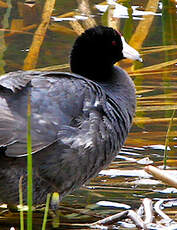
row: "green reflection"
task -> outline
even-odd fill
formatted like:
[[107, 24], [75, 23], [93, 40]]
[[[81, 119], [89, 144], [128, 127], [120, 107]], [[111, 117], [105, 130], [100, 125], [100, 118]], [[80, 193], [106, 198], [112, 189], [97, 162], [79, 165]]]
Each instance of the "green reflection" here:
[[131, 6], [130, 1], [127, 1], [123, 4], [126, 8], [127, 6], [128, 12], [128, 19], [126, 19], [123, 31], [123, 34], [127, 42], [129, 41], [133, 33], [133, 26], [134, 24], [133, 19], [133, 14], [132, 16], [133, 11]]
[[5, 64], [4, 57], [4, 53], [7, 48], [6, 45], [5, 39], [4, 37], [5, 31], [4, 31], [5, 29], [9, 27], [9, 22], [8, 20], [10, 15], [11, 9], [11, 0], [8, 0], [6, 1], [9, 7], [6, 9], [6, 13], [5, 13], [3, 18], [2, 21], [2, 25], [4, 30], [1, 30], [0, 31], [0, 74], [1, 74], [5, 73], [4, 68]]
[[[176, 44], [177, 40], [177, 31], [176, 8], [176, 3], [168, 0], [163, 0], [162, 3], [162, 35], [163, 45], [166, 46], [174, 44]], [[163, 73], [162, 76], [164, 88], [164, 94], [168, 94], [171, 93], [172, 90], [170, 89], [171, 83], [171, 74]], [[164, 58], [166, 62], [167, 62], [174, 59], [176, 55], [172, 55], [174, 54], [169, 50], [165, 50], [164, 54]], [[171, 113], [171, 111], [166, 111], [165, 113], [165, 117], [170, 117]], [[169, 103], [172, 101], [168, 98], [165, 98], [165, 101]], [[172, 65], [170, 68], [172, 69]]]

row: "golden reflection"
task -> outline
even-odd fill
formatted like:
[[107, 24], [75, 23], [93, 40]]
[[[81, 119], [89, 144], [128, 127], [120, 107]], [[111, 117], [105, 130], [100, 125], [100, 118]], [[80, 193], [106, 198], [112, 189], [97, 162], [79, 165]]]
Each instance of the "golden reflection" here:
[[103, 25], [114, 28], [116, 30], [118, 30], [118, 28], [120, 24], [120, 19], [118, 18], [114, 18], [113, 15], [115, 9], [115, 5], [111, 5], [111, 3], [108, 7], [108, 8], [105, 13], [104, 13], [102, 17], [102, 21]]
[[[162, 3], [162, 35], [163, 45], [165, 46], [172, 45], [176, 44], [177, 40], [177, 32], [176, 9], [176, 3], [167, 0], [163, 0]], [[163, 84], [164, 86], [168, 86], [171, 84], [171, 74], [164, 73], [162, 74]], [[165, 50], [164, 54], [165, 60], [168, 64], [168, 62], [174, 62], [172, 61], [168, 61], [170, 60], [174, 57], [176, 57], [176, 53], [175, 55], [169, 50]], [[169, 94], [167, 93], [171, 92], [171, 89], [167, 87], [168, 88], [165, 87], [164, 90], [164, 94]], [[166, 117], [170, 116], [170, 113], [167, 111], [165, 114]], [[166, 100], [166, 101], [170, 103], [171, 99], [170, 101], [167, 97]]]
[[78, 36], [79, 35], [82, 34], [85, 30], [80, 23], [76, 20], [77, 21], [71, 21], [69, 22], [72, 28], [75, 32]]
[[42, 18], [41, 23], [37, 29], [34, 35], [32, 43], [27, 56], [24, 61], [24, 65], [23, 69], [26, 70], [34, 69], [37, 63], [41, 45], [42, 45], [43, 41], [45, 37], [46, 31], [48, 27], [50, 21], [51, 15], [53, 11], [55, 3], [55, 0], [47, 0], [45, 3], [42, 15]]
[[[129, 42], [129, 44], [135, 48], [135, 49], [139, 50], [141, 48], [144, 41], [149, 33], [150, 28], [154, 19], [154, 15], [153, 14], [151, 15], [145, 15], [143, 16], [143, 20], [141, 20], [136, 28], [135, 32], [134, 33]], [[150, 11], [154, 13], [156, 13], [158, 6], [159, 0], [149, 0], [146, 6], [145, 11]]]
[[6, 13], [4, 15], [3, 19], [1, 23], [2, 23], [3, 27], [4, 30], [0, 30], [0, 74], [1, 74], [5, 73], [4, 66], [5, 68], [4, 54], [7, 48], [5, 38], [5, 29], [8, 28], [9, 24], [8, 22], [10, 13], [10, 4], [8, 0], [7, 3], [1, 2], [0, 0], [0, 7], [6, 8], [9, 7], [6, 11]]
[[28, 5], [27, 3], [18, 1], [17, 4], [18, 12], [20, 17], [23, 22], [23, 26], [25, 27], [29, 25], [35, 24], [39, 24], [40, 22], [40, 17], [39, 17], [41, 14], [41, 8], [40, 4], [34, 1], [28, 1]]
[[132, 13], [133, 15], [133, 10], [129, 1], [125, 1], [125, 3], [123, 5], [127, 7], [128, 11], [128, 20], [127, 18], [124, 26], [123, 33], [123, 34], [126, 40], [129, 42], [130, 38], [132, 37], [133, 31], [133, 24], [134, 24], [133, 20], [133, 16]]
[[9, 8], [9, 7], [8, 3], [5, 2], [0, 0], [0, 7], [3, 8]]
[[[165, 123], [169, 123], [171, 119], [172, 118], [153, 118], [153, 119], [149, 117], [145, 117], [141, 118], [142, 117], [136, 117], [134, 120], [135, 123], [138, 124], [136, 123], [147, 124], [152, 124], [152, 125], [156, 123], [160, 124]], [[173, 121], [176, 122], [177, 122], [177, 118], [173, 118]]]
[[[127, 8], [128, 14], [128, 18], [114, 18], [115, 5], [105, 2], [98, 4], [101, 5], [105, 4], [109, 6], [106, 11], [100, 15], [95, 14], [94, 1], [84, 0], [76, 0], [74, 5], [78, 5], [69, 9], [72, 11], [66, 12], [56, 8], [61, 14], [55, 17], [60, 19], [60, 22], [50, 20], [53, 8], [47, 8], [46, 13], [48, 15], [45, 20], [44, 9], [43, 12], [43, 18], [39, 27], [36, 21], [29, 25], [30, 20], [35, 18], [30, 11], [27, 15], [28, 10], [33, 10], [37, 3], [23, 6], [18, 0], [17, 9], [17, 13], [21, 17], [12, 17], [10, 28], [4, 27], [0, 31], [4, 32], [0, 38], [4, 38], [8, 41], [18, 33], [26, 34], [32, 35], [34, 30], [38, 27], [34, 35], [32, 44], [28, 54], [24, 62], [24, 69], [35, 69], [38, 61], [41, 46], [46, 35], [47, 28], [50, 34], [53, 32], [52, 36], [60, 36], [67, 35], [70, 40], [66, 48], [69, 50], [68, 46], [70, 46], [76, 34], [81, 34], [86, 29], [99, 24], [110, 26], [121, 31], [130, 44], [137, 49], [141, 49], [141, 53], [148, 62], [145, 62], [146, 67], [140, 66], [127, 60], [123, 61], [121, 64], [129, 73], [134, 79], [136, 86], [138, 98], [138, 102], [137, 115], [135, 119], [136, 124], [141, 124], [141, 128], [146, 129], [144, 125], [158, 124], [157, 120], [166, 125], [169, 120], [170, 113], [172, 109], [176, 108], [177, 104], [175, 99], [177, 95], [174, 90], [176, 90], [176, 76], [177, 70], [175, 65], [177, 61], [175, 56], [177, 47], [176, 43], [177, 37], [176, 23], [174, 19], [176, 15], [174, 8], [174, 2], [172, 5], [168, 0], [164, 0], [164, 5], [162, 18], [163, 22], [163, 46], [155, 37], [154, 40], [158, 46], [154, 46], [148, 39], [148, 33], [151, 36], [153, 28], [159, 25], [155, 24], [157, 19], [161, 23], [161, 16], [150, 15], [146, 15], [141, 18], [144, 20], [136, 21], [133, 18], [133, 13], [132, 4], [128, 1], [117, 1], [114, 3], [120, 3]], [[156, 13], [159, 1], [148, 0], [145, 8], [143, 1], [138, 5], [147, 11]], [[66, 64], [60, 65], [52, 64], [54, 65], [36, 69], [44, 71], [65, 70], [69, 67], [69, 64], [64, 62]], [[21, 68], [21, 64], [16, 63], [8, 60], [8, 67], [17, 69]], [[148, 47], [141, 47], [146, 40]], [[155, 63], [157, 55], [158, 52], [159, 61]], [[2, 56], [3, 60], [2, 42], [1, 46]], [[28, 53], [24, 50], [23, 56]], [[166, 118], [163, 118], [165, 113], [167, 114]], [[156, 114], [160, 117], [156, 120]], [[166, 92], [162, 95], [164, 88]], [[165, 131], [168, 128], [164, 126]], [[0, 8], [2, 1], [0, 0]], [[131, 66], [135, 66], [134, 70]], [[173, 119], [176, 123], [176, 118]], [[153, 32], [155, 36], [157, 33]], [[148, 117], [149, 114], [152, 118]], [[157, 113], [158, 109], [160, 113]], [[77, 10], [72, 9], [77, 8]], [[163, 73], [163, 82], [162, 80]]]
[[[177, 59], [176, 59], [174, 60], [173, 60], [165, 62], [158, 64], [153, 65], [139, 69], [135, 70], [135, 72], [151, 71], [155, 71], [163, 68], [166, 67], [170, 66], [177, 63]], [[163, 71], [162, 72], [163, 74]]]
[[78, 4], [78, 9], [81, 15], [85, 16], [88, 18], [84, 20], [83, 19], [83, 24], [86, 29], [88, 29], [88, 28], [96, 26], [96, 24], [97, 24], [95, 20], [91, 15], [91, 11], [89, 3], [89, 0], [77, 0]]
[[66, 34], [76, 35], [76, 31], [74, 30], [73, 32], [73, 29], [67, 27], [59, 24], [57, 23], [51, 23], [48, 25], [48, 29], [53, 32], [57, 33], [61, 33]]
[[177, 45], [167, 45], [165, 46], [161, 46], [147, 47], [142, 48], [143, 50], [141, 51], [141, 55], [149, 54], [154, 53], [166, 51], [170, 50], [177, 49]]
[[[143, 16], [143, 20], [139, 21], [134, 21], [132, 13], [133, 2], [125, 0], [116, 1], [128, 8], [128, 19], [116, 18], [113, 17], [114, 5], [109, 5], [108, 9], [101, 16], [94, 13], [93, 3], [100, 1], [79, 0], [73, 1], [62, 1], [68, 6], [70, 2], [77, 2], [78, 6], [78, 11], [72, 10], [75, 8], [72, 4], [62, 12], [60, 7], [55, 9], [62, 14], [57, 18], [71, 18], [75, 20], [64, 20], [59, 23], [52, 21], [49, 22], [53, 7], [44, 9], [41, 24], [38, 26], [40, 15], [34, 16], [30, 10], [34, 10], [34, 4], [23, 6], [22, 1], [18, 1], [18, 6], [9, 17], [9, 12], [12, 8], [9, 5], [10, 0], [6, 1], [0, 0], [0, 8], [6, 11], [4, 15], [0, 15], [0, 20], [2, 27], [0, 30], [0, 73], [14, 70], [21, 69], [21, 65], [27, 52], [21, 50], [29, 47], [27, 42], [23, 47], [16, 44], [23, 39], [23, 34], [26, 40], [24, 43], [29, 41], [36, 29], [31, 47], [24, 64], [24, 69], [34, 69], [42, 71], [51, 71], [60, 70], [64, 71], [69, 68], [69, 64], [56, 65], [58, 62], [51, 62], [51, 66], [40, 68], [36, 65], [38, 61], [40, 50], [46, 35], [46, 30], [49, 30], [49, 37], [52, 33], [52, 39], [57, 35], [57, 41], [54, 50], [57, 46], [57, 42], [62, 40], [68, 39], [60, 49], [60, 51], [69, 50], [76, 34], [81, 34], [84, 30], [97, 24], [107, 25], [120, 30], [131, 45], [140, 50], [145, 59], [146, 67], [139, 66], [132, 70], [132, 62], [125, 61], [121, 64], [129, 73], [134, 79], [136, 85], [138, 106], [133, 128], [129, 135], [126, 143], [133, 151], [129, 153], [138, 153], [135, 147], [145, 148], [137, 155], [129, 155], [136, 161], [130, 164], [129, 161], [117, 159], [109, 167], [129, 170], [131, 176], [132, 169], [143, 167], [136, 162], [145, 155], [149, 156], [157, 164], [162, 165], [162, 150], [151, 149], [145, 150], [146, 146], [157, 145], [165, 146], [165, 139], [171, 118], [172, 110], [177, 109], [177, 91], [176, 76], [177, 70], [176, 65], [177, 61], [176, 57], [177, 41], [176, 1], [172, 0], [156, 1], [158, 0], [136, 1], [138, 6], [142, 8], [147, 1], [145, 11], [157, 12], [158, 2], [163, 2], [162, 18], [158, 16], [151, 15]], [[133, 182], [133, 178], [121, 177], [110, 178], [101, 176], [95, 179], [94, 188], [87, 209], [85, 197], [81, 209], [85, 206], [84, 212], [89, 210], [89, 206], [96, 205], [92, 198], [94, 197], [120, 200], [124, 203], [126, 197], [126, 202], [138, 202], [137, 197], [148, 195], [154, 197], [151, 185], [131, 187], [129, 181]], [[168, 166], [176, 167], [177, 163], [175, 159], [176, 149], [176, 143], [177, 131], [176, 129], [177, 119], [176, 114], [173, 119], [172, 129], [169, 134], [170, 138], [168, 144], [171, 149], [169, 152], [174, 159], [167, 159]], [[51, 56], [48, 58], [55, 59], [52, 54], [51, 43], [47, 43], [47, 52], [51, 52]], [[18, 214], [12, 218], [8, 213], [8, 218], [11, 223], [16, 222]], [[73, 204], [78, 207], [81, 203], [83, 195]], [[149, 34], [152, 38], [152, 33], [154, 41], [158, 46], [154, 46], [148, 38]], [[36, 221], [39, 227], [39, 219], [43, 219], [37, 211]], [[1, 216], [1, 223], [7, 222], [7, 216]], [[74, 18], [77, 16], [85, 16], [88, 18], [83, 20]], [[98, 209], [97, 205], [95, 211], [93, 207], [90, 213], [95, 215]], [[41, 1], [52, 4], [53, 0]], [[70, 223], [74, 214], [68, 216]], [[145, 40], [147, 47], [142, 47]], [[66, 54], [60, 56], [62, 61]], [[14, 12], [19, 16], [21, 17], [14, 17]], [[81, 221], [89, 220], [84, 217]], [[69, 198], [76, 198], [72, 194]], [[44, 65], [50, 65], [47, 61]], [[73, 203], [69, 200], [69, 206]], [[106, 1], [100, 4], [107, 4]], [[155, 24], [157, 19], [159, 24]], [[94, 204], [90, 204], [91, 199]], [[52, 46], [55, 44], [52, 40]], [[5, 24], [10, 22], [11, 25]], [[163, 28], [160, 24], [163, 23]], [[158, 193], [155, 193], [156, 198]], [[106, 211], [108, 214], [108, 207]]]

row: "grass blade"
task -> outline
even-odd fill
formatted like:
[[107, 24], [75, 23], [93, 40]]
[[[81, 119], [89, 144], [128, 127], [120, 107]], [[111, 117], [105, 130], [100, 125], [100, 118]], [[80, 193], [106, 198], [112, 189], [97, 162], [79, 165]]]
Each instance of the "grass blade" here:
[[20, 210], [20, 230], [24, 230], [24, 220], [23, 205], [23, 195], [22, 184], [23, 176], [21, 176], [19, 182], [19, 196]]
[[47, 197], [45, 210], [44, 215], [42, 227], [42, 230], [45, 230], [46, 228], [47, 219], [49, 207], [51, 194], [48, 194]]
[[32, 195], [33, 191], [32, 176], [32, 148], [31, 131], [31, 98], [29, 94], [28, 97], [27, 114], [27, 173], [28, 171], [27, 179], [27, 202], [28, 206], [27, 221], [27, 230], [32, 230]]

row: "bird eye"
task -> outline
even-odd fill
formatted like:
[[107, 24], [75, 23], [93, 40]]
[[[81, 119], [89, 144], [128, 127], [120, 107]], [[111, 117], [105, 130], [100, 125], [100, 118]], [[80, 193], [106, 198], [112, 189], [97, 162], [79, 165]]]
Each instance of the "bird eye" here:
[[117, 44], [115, 40], [113, 40], [112, 43], [113, 46], [117, 46], [115, 45]]

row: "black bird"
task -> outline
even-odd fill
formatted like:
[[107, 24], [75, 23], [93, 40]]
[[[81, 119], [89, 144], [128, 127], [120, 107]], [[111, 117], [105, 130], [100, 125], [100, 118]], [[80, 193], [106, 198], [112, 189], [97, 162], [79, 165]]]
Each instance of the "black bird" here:
[[6, 74], [0, 78], [0, 201], [16, 204], [18, 203], [18, 188], [19, 178], [23, 175], [23, 184], [24, 202], [26, 202], [27, 173], [26, 168], [27, 143], [26, 139], [27, 127], [27, 107], [28, 95], [31, 94], [31, 124], [33, 163], [33, 200], [34, 204], [45, 203], [47, 192], [59, 192], [61, 200], [67, 194], [78, 188], [86, 182], [92, 177], [96, 175], [112, 161], [124, 143], [130, 129], [136, 106], [135, 91], [134, 85], [131, 79], [123, 69], [113, 66], [116, 62], [124, 58], [142, 61], [138, 52], [129, 46], [119, 32], [111, 28], [102, 26], [98, 26], [87, 30], [77, 38], [73, 46], [70, 57], [71, 73], [60, 72], [19, 71]]

